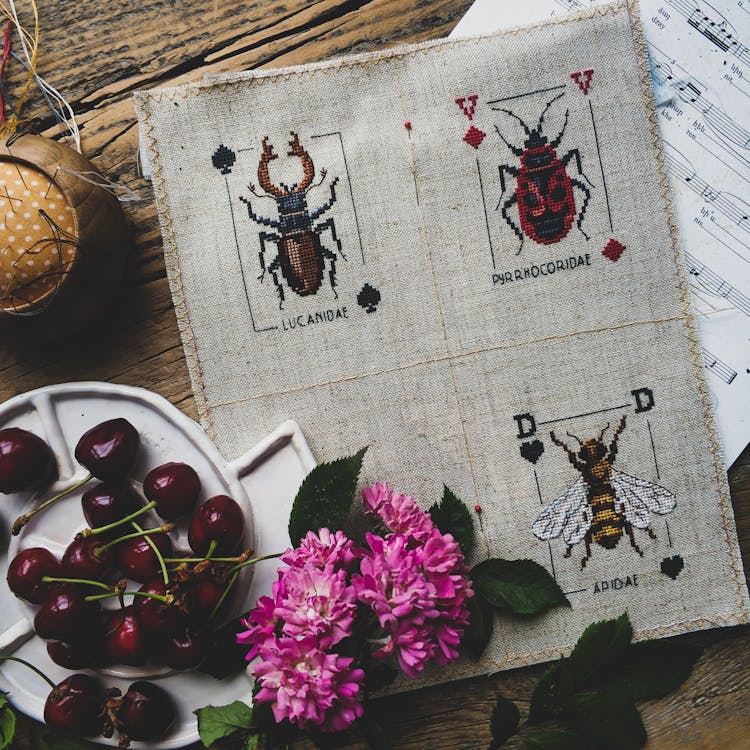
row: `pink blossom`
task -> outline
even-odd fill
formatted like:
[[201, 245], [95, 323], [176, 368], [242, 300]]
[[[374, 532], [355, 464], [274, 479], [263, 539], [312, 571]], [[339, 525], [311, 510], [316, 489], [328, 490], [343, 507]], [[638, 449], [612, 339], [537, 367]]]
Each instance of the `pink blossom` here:
[[327, 732], [336, 732], [345, 730], [358, 718], [362, 716], [362, 684], [365, 676], [363, 670], [350, 668], [354, 659], [320, 650], [315, 638], [308, 637], [301, 640], [285, 638], [276, 639], [261, 651], [261, 659], [253, 670], [261, 688], [255, 697], [257, 702], [272, 702], [272, 709], [277, 722], [286, 719], [303, 729], [315, 728]]
[[278, 619], [275, 614], [276, 609], [282, 601], [285, 594], [285, 588], [283, 570], [280, 570], [278, 580], [273, 584], [271, 597], [265, 596], [259, 598], [254, 609], [241, 622], [246, 630], [238, 634], [236, 638], [238, 643], [250, 646], [247, 656], [247, 661], [252, 661], [256, 656], [260, 648], [273, 638]]
[[355, 558], [351, 542], [342, 531], [331, 532], [326, 528], [321, 528], [317, 534], [311, 531], [304, 537], [297, 548], [289, 550], [281, 557], [282, 562], [293, 568], [298, 568], [310, 564], [314, 565], [322, 569], [330, 565], [338, 569], [347, 567]]
[[414, 678], [432, 658], [443, 665], [456, 659], [463, 629], [468, 623], [467, 601], [473, 594], [466, 572], [466, 564], [459, 547], [451, 535], [442, 535], [434, 526], [423, 545], [412, 546], [408, 537], [395, 533], [385, 538], [370, 534], [366, 535], [369, 550], [364, 551], [360, 566], [360, 574], [351, 577], [359, 600], [372, 609], [385, 633], [381, 646], [373, 655], [383, 658], [390, 654], [395, 654], [401, 670]]
[[396, 492], [385, 483], [377, 483], [372, 487], [363, 488], [362, 492], [365, 509], [369, 514], [380, 519], [388, 531], [408, 535], [421, 542], [427, 538], [434, 528], [430, 515], [425, 513], [418, 505], [413, 497]]
[[331, 564], [322, 569], [309, 564], [299, 568], [289, 568], [284, 575], [285, 596], [278, 602], [273, 615], [283, 621], [282, 633], [299, 638], [313, 634], [322, 648], [328, 648], [350, 635], [356, 612], [356, 594], [353, 588], [347, 584], [346, 570], [335, 571]]

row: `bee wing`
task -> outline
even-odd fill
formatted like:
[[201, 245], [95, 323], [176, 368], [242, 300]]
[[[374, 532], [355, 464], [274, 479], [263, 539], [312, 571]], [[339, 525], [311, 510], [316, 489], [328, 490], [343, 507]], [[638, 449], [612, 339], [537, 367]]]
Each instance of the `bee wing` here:
[[588, 488], [582, 476], [547, 506], [540, 514], [532, 526], [532, 532], [540, 539], [545, 540], [558, 537], [562, 533], [567, 544], [571, 545], [580, 541], [585, 535], [591, 524], [590, 514], [585, 513], [588, 506], [587, 498]]
[[611, 483], [615, 493], [617, 503], [623, 503], [626, 520], [635, 527], [643, 529], [650, 525], [650, 513], [663, 515], [672, 512], [676, 505], [676, 498], [674, 494], [660, 486], [614, 469], [612, 471]]

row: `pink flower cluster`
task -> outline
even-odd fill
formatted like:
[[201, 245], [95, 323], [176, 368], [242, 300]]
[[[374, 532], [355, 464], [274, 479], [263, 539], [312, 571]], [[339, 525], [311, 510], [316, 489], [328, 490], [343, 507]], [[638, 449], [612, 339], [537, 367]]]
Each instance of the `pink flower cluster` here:
[[254, 700], [271, 703], [276, 721], [287, 719], [300, 728], [334, 732], [344, 730], [362, 715], [365, 672], [350, 658], [339, 653], [345, 640], [353, 637], [355, 620], [370, 611], [375, 629], [373, 658], [395, 657], [402, 671], [413, 678], [432, 660], [444, 665], [458, 657], [458, 646], [468, 619], [467, 599], [473, 595], [462, 551], [451, 535], [443, 535], [411, 497], [394, 492], [388, 485], [379, 483], [362, 491], [366, 511], [386, 529], [382, 535], [367, 533], [367, 548], [355, 550], [351, 541], [340, 531], [309, 532], [296, 549], [288, 550], [281, 558], [287, 567], [281, 568], [271, 596], [262, 597], [243, 623], [245, 630], [238, 635], [238, 642], [248, 646], [248, 661], [258, 658], [252, 670], [260, 688]]

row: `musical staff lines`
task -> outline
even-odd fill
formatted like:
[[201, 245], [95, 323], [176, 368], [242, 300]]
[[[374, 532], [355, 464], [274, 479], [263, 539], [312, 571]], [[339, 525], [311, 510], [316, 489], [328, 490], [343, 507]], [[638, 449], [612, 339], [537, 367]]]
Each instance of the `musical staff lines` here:
[[750, 65], [750, 49], [741, 42], [733, 25], [717, 10], [705, 0], [668, 0], [669, 4], [685, 17], [689, 25], [722, 51], [734, 55], [744, 63]]
[[689, 159], [672, 145], [665, 141], [664, 146], [665, 159], [672, 176], [686, 184], [709, 204], [725, 216], [734, 224], [744, 231], [750, 233], [750, 204], [737, 196], [727, 192], [716, 190], [705, 180], [699, 176]]
[[687, 269], [693, 283], [699, 285], [703, 291], [713, 296], [725, 299], [741, 312], [750, 317], [750, 298], [737, 289], [706, 265], [700, 262], [690, 253], [686, 252], [684, 254]]
[[705, 367], [713, 374], [730, 386], [739, 373], [729, 365], [717, 357], [703, 346], [702, 354]]

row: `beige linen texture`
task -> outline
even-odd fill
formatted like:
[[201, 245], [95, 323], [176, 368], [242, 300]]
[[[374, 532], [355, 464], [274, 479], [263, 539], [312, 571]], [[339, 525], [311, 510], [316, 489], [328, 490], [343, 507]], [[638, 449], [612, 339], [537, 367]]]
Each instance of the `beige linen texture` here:
[[[297, 419], [318, 459], [330, 459], [369, 444], [362, 481], [385, 480], [429, 505], [447, 484], [469, 505], [483, 508], [475, 556], [530, 557], [552, 570], [572, 603], [535, 621], [501, 620], [483, 660], [430, 675], [432, 682], [544, 660], [566, 652], [588, 622], [629, 612], [640, 638], [748, 621], [748, 602], [731, 509], [685, 286], [661, 158], [637, 6], [620, 3], [541, 25], [474, 39], [442, 41], [280, 71], [256, 71], [226, 80], [140, 93], [135, 100], [151, 161], [167, 266], [201, 419], [227, 457], [236, 456], [284, 419]], [[625, 531], [613, 550], [594, 543], [583, 570], [584, 541], [566, 558], [563, 539], [540, 540], [530, 530], [538, 514], [581, 476], [549, 431], [577, 449], [576, 437], [610, 440], [623, 415], [628, 421], [618, 440], [614, 468], [667, 489], [678, 499], [672, 513], [651, 516], [655, 538], [636, 528], [632, 544]], [[515, 189], [522, 160], [504, 141], [523, 151], [543, 113], [542, 132], [571, 181], [574, 213], [542, 243], [533, 239], [536, 204]], [[294, 133], [314, 164], [315, 182], [304, 195], [311, 220], [305, 238], [316, 259], [304, 278], [318, 290], [303, 296], [283, 263], [296, 246], [279, 225], [278, 203], [258, 181], [264, 138], [280, 157], [270, 162], [270, 182], [290, 186], [302, 179], [302, 159], [287, 154]], [[369, 284], [381, 298], [369, 313], [359, 293]], [[477, 148], [462, 137], [471, 126], [485, 134]], [[592, 70], [590, 87], [579, 86], [569, 74]], [[613, 240], [625, 247], [618, 259], [603, 253]]]

